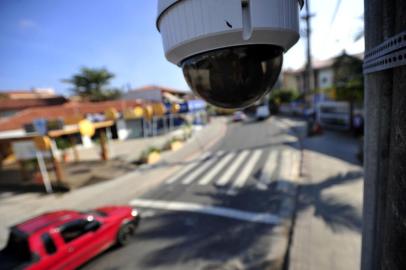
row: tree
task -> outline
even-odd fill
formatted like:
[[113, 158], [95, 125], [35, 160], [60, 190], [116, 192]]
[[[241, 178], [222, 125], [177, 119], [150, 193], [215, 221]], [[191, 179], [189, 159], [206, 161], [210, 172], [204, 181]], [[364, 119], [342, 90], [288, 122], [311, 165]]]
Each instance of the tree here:
[[287, 103], [298, 100], [300, 97], [300, 95], [298, 91], [293, 89], [274, 89], [273, 91], [272, 89], [270, 96], [270, 100], [274, 100], [277, 103]]
[[352, 123], [354, 108], [354, 104], [362, 104], [363, 100], [364, 92], [364, 86], [362, 61], [354, 57], [344, 54], [337, 58], [335, 63], [333, 67], [335, 71], [335, 77], [334, 82], [336, 90], [336, 94], [337, 100], [348, 101], [350, 105], [350, 127], [352, 130]]
[[100, 101], [116, 99], [121, 96], [121, 91], [117, 89], [112, 88], [108, 88], [110, 81], [115, 75], [104, 68], [92, 68], [82, 67], [79, 73], [75, 74], [69, 79], [62, 80], [66, 83], [74, 85], [72, 90], [74, 94], [78, 95], [87, 100], [94, 101]]

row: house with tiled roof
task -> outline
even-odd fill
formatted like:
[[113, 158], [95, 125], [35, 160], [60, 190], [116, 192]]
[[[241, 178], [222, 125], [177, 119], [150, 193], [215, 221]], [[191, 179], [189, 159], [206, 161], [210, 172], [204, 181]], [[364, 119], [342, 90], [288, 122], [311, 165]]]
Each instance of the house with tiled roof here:
[[4, 90], [0, 91], [0, 119], [14, 115], [21, 111], [26, 109], [39, 107], [50, 106], [62, 105], [68, 101], [65, 97], [56, 95], [52, 89], [34, 89], [30, 90], [16, 90], [6, 91]]
[[[329, 59], [321, 60], [313, 59], [312, 65], [313, 73], [311, 79], [311, 89], [327, 89], [333, 87], [334, 85], [336, 69], [336, 64], [338, 61], [342, 62], [348, 59], [353, 63], [354, 62], [358, 63], [358, 65], [362, 66], [363, 54], [358, 54], [350, 55], [344, 52], [342, 54], [335, 57]], [[282, 74], [282, 88], [289, 89], [298, 90], [303, 94], [305, 86], [306, 70], [305, 66], [304, 66], [296, 70], [285, 70]]]
[[47, 106], [32, 108], [21, 111], [13, 116], [1, 119], [0, 120], [0, 132], [9, 131], [15, 131], [24, 129], [24, 126], [31, 123], [36, 119], [48, 119], [46, 120], [65, 119], [79, 117], [84, 117], [90, 114], [103, 114], [107, 110], [113, 108], [119, 112], [123, 112], [127, 108], [131, 108], [142, 104], [141, 102], [136, 100], [114, 100], [116, 101], [94, 102], [70, 102], [57, 106]]
[[189, 98], [192, 93], [189, 91], [185, 91], [164, 87], [152, 85], [148, 85], [150, 86], [146, 86], [139, 88], [133, 89], [124, 94], [123, 98], [128, 100], [139, 99], [150, 102], [159, 102], [163, 103], [167, 102], [176, 103], [180, 103], [184, 101]]

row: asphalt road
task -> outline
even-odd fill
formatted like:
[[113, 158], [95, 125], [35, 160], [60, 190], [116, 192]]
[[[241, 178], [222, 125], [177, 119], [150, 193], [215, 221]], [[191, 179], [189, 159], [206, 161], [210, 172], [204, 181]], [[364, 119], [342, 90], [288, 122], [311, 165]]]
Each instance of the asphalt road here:
[[272, 118], [262, 122], [230, 123], [225, 137], [210, 151], [193, 161], [183, 164], [182, 168], [154, 190], [130, 202], [141, 210], [143, 219], [133, 242], [124, 248], [113, 248], [89, 262], [81, 269], [212, 269], [273, 269], [269, 266], [280, 264], [280, 258], [275, 258], [272, 253], [272, 247], [275, 243], [275, 235], [287, 234], [277, 229], [282, 221], [281, 212], [285, 194], [280, 191], [281, 183], [288, 179], [292, 170], [296, 164], [293, 153], [297, 152], [297, 141], [290, 130]]

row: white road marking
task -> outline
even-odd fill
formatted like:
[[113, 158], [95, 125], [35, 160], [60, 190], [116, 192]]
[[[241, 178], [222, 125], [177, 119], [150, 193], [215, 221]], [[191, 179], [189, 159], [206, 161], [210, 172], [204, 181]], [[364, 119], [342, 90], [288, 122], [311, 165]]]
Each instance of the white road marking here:
[[251, 156], [249, 157], [248, 161], [244, 166], [242, 170], [237, 176], [232, 186], [234, 188], [239, 188], [243, 187], [246, 182], [249, 178], [249, 177], [258, 161], [262, 153], [262, 150], [255, 150]]
[[276, 186], [276, 190], [280, 191], [284, 191], [285, 190], [290, 186], [290, 182], [292, 181], [292, 172], [294, 165], [292, 162], [292, 150], [286, 148], [282, 150], [281, 156], [280, 171], [278, 177], [278, 182]]
[[209, 184], [212, 180], [223, 168], [228, 162], [236, 156], [236, 153], [231, 153], [229, 154], [228, 154], [221, 159], [219, 163], [218, 163], [200, 180], [198, 184], [201, 185], [205, 185]]
[[234, 174], [241, 164], [245, 159], [249, 153], [249, 151], [247, 150], [245, 150], [241, 153], [240, 153], [236, 160], [235, 160], [227, 170], [220, 178], [217, 182], [216, 184], [220, 186], [223, 186], [227, 184], [231, 179], [231, 178]]
[[274, 151], [271, 150], [267, 160], [266, 160], [263, 168], [261, 174], [257, 187], [261, 189], [267, 189], [267, 187], [272, 181], [272, 177], [277, 166], [277, 157], [278, 153], [275, 149]]
[[178, 172], [173, 176], [168, 179], [165, 183], [167, 184], [171, 184], [178, 180], [178, 179], [192, 169], [201, 161], [207, 158], [210, 154], [210, 152], [208, 152], [204, 154], [199, 158], [198, 157], [197, 161], [192, 162], [184, 167], [183, 169]]
[[222, 155], [224, 153], [221, 151], [217, 153], [209, 159], [204, 162], [203, 163], [199, 168], [188, 175], [183, 179], [182, 184], [186, 184], [185, 185], [192, 183], [195, 179], [197, 177], [202, 173], [208, 169], [212, 164], [218, 160], [218, 157]]
[[234, 219], [257, 223], [272, 224], [279, 224], [282, 220], [279, 216], [267, 213], [263, 213], [243, 211], [229, 208], [219, 207], [200, 204], [180, 202], [167, 201], [153, 200], [135, 199], [130, 201], [130, 205], [137, 207], [149, 208], [165, 210], [176, 211], [180, 211], [198, 213], [211, 215], [224, 217]]
[[156, 216], [156, 212], [151, 210], [147, 211], [143, 211], [142, 214], [142, 218], [148, 218]]

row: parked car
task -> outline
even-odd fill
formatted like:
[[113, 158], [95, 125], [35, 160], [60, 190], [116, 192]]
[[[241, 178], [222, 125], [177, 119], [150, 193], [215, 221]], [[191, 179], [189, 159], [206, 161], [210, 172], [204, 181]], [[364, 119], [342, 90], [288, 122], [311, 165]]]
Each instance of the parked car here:
[[238, 111], [234, 112], [233, 116], [232, 120], [233, 118], [233, 122], [237, 122], [244, 121], [246, 119], [246, 115], [242, 112], [241, 111]]
[[256, 119], [259, 121], [261, 121], [266, 119], [271, 116], [270, 115], [269, 105], [267, 104], [263, 104], [259, 106], [258, 106], [256, 110]]
[[97, 255], [114, 245], [126, 245], [131, 239], [140, 220], [140, 216], [136, 210], [128, 206], [108, 206], [85, 212], [66, 210], [49, 212], [23, 222], [10, 228], [9, 238], [6, 247], [0, 253], [0, 269], [4, 270], [9, 269], [25, 269], [29, 270], [58, 269], [64, 270], [75, 269]]

